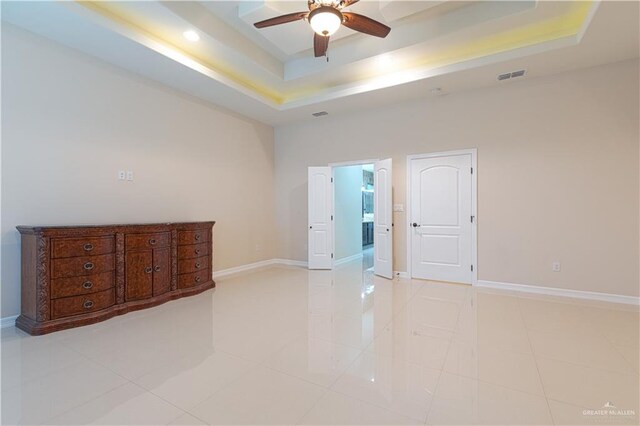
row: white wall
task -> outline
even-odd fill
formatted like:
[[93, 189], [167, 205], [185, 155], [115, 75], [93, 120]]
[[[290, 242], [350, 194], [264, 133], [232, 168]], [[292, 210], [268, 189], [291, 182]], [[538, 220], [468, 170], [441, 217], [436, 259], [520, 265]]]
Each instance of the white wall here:
[[335, 259], [337, 260], [358, 254], [362, 252], [362, 195], [361, 190], [363, 178], [362, 165], [350, 166], [338, 167], [334, 169], [334, 190], [335, 214], [334, 218], [335, 234]]
[[[346, 115], [325, 117], [276, 129], [276, 185], [278, 229], [280, 236], [279, 257], [306, 260], [306, 168], [334, 162], [393, 157], [394, 203], [406, 203], [406, 155], [478, 147], [478, 279], [639, 296], [639, 108], [638, 61], [634, 60], [549, 77], [505, 83], [499, 86], [454, 94]], [[406, 213], [395, 213], [394, 270], [406, 270]], [[563, 263], [561, 273], [553, 273], [550, 266], [555, 259]]]
[[[139, 223], [174, 221], [216, 220], [214, 266], [219, 270], [275, 257], [274, 153], [272, 128], [199, 102], [3, 23], [2, 28], [2, 295], [1, 317], [18, 314], [20, 309], [20, 241], [15, 225]], [[116, 181], [118, 169], [134, 170], [135, 182]]]

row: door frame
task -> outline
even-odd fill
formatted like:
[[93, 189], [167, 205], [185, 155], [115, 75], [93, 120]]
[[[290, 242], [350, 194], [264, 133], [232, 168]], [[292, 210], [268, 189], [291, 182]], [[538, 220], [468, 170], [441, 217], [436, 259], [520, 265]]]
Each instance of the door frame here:
[[[331, 167], [332, 191], [332, 197], [333, 199], [331, 215], [335, 218], [335, 188], [333, 184], [335, 176], [335, 169], [339, 167], [352, 166], [371, 164], [375, 164], [377, 162], [381, 160], [377, 159], [367, 159], [365, 160], [357, 160], [341, 162], [333, 162], [328, 164], [329, 167]], [[331, 220], [331, 224], [332, 246], [332, 253], [334, 253], [334, 257], [332, 259], [332, 269], [334, 268], [336, 260], [335, 255], [335, 244], [336, 240], [335, 235], [335, 220]], [[374, 236], [374, 247], [375, 245], [375, 234]], [[374, 218], [375, 216], [375, 210], [374, 212]]]
[[432, 153], [407, 155], [406, 170], [407, 181], [406, 190], [406, 232], [407, 254], [407, 273], [409, 278], [412, 279], [412, 242], [410, 237], [411, 227], [410, 217], [411, 213], [411, 161], [417, 159], [431, 158], [470, 154], [473, 171], [471, 175], [472, 181], [472, 186], [471, 190], [472, 194], [471, 207], [472, 214], [474, 218], [471, 229], [471, 261], [473, 266], [472, 279], [472, 286], [477, 285], [477, 274], [478, 270], [477, 253], [477, 226], [478, 222], [477, 205], [477, 148], [465, 149]]

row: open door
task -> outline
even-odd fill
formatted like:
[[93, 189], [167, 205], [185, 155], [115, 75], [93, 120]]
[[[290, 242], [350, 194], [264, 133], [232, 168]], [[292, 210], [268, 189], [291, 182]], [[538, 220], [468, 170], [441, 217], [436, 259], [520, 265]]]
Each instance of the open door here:
[[374, 166], [374, 274], [391, 279], [393, 276], [393, 246], [392, 177], [392, 159], [386, 159], [381, 161], [376, 162]]
[[332, 269], [332, 238], [331, 219], [333, 199], [333, 191], [331, 179], [331, 167], [308, 167], [308, 269]]

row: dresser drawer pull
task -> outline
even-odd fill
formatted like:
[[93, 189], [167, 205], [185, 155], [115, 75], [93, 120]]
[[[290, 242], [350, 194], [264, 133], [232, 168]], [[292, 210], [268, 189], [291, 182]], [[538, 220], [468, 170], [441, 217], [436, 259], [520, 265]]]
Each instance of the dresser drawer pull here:
[[152, 238], [150, 239], [148, 240], [150, 241], [148, 241], [150, 245], [155, 245], [157, 241], [155, 240], [157, 239]]
[[90, 309], [94, 306], [94, 302], [90, 300], [88, 300], [84, 302], [83, 307], [86, 309]]
[[150, 274], [152, 272], [152, 268], [150, 267], [146, 267], [145, 269], [145, 273]]
[[85, 270], [90, 270], [94, 268], [94, 264], [92, 262], [88, 262], [86, 263], [85, 263], [83, 267], [84, 267]]
[[91, 289], [93, 287], [93, 283], [91, 281], [87, 281], [82, 284], [82, 285], [84, 289]]
[[92, 251], [94, 247], [91, 243], [85, 243], [83, 247], [85, 251]]
[[160, 270], [160, 266], [155, 265], [157, 266], [154, 267], [154, 271], [157, 272], [161, 271]]
[[195, 268], [197, 269], [201, 267], [201, 264], [198, 262], [195, 263]]
[[202, 252], [201, 251], [200, 249], [195, 249], [195, 254], [198, 255]]
[[194, 237], [195, 240], [198, 241], [200, 240], [201, 236], [200, 234], [195, 234]]
[[196, 276], [195, 279], [195, 281], [196, 283], [201, 281], [201, 277], [200, 276]]

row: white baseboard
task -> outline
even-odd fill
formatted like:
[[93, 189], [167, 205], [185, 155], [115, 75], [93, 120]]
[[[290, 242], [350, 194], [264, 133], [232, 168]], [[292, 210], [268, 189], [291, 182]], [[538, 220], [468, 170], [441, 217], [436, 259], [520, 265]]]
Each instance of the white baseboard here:
[[484, 280], [478, 280], [477, 287], [481, 287], [530, 293], [554, 296], [575, 298], [608, 302], [613, 303], [636, 305], [640, 305], [640, 298], [631, 296], [586, 291], [565, 289], [521, 284], [506, 283]]
[[13, 315], [15, 316], [11, 316], [0, 318], [0, 328], [2, 328], [11, 327], [15, 325], [15, 322], [18, 316], [19, 315]]
[[217, 271], [214, 270], [214, 279], [219, 278], [263, 267], [272, 265], [281, 264], [290, 266], [294, 266], [307, 267], [307, 262], [302, 261], [298, 261], [287, 259], [269, 259], [266, 260], [240, 266]]
[[214, 270], [214, 278], [220, 278], [231, 275], [250, 270], [274, 264], [274, 259], [270, 259], [261, 261], [236, 267], [221, 270], [217, 271]]
[[409, 276], [408, 272], [404, 271], [394, 271], [394, 275], [400, 278], [409, 278]]
[[363, 257], [363, 253], [359, 253], [354, 255], [342, 258], [335, 261], [334, 262], [333, 266], [338, 266], [358, 259], [362, 259]]
[[289, 266], [307, 267], [308, 266], [308, 262], [304, 261], [300, 261], [288, 259], [272, 259], [273, 263], [274, 264], [281, 264]]

